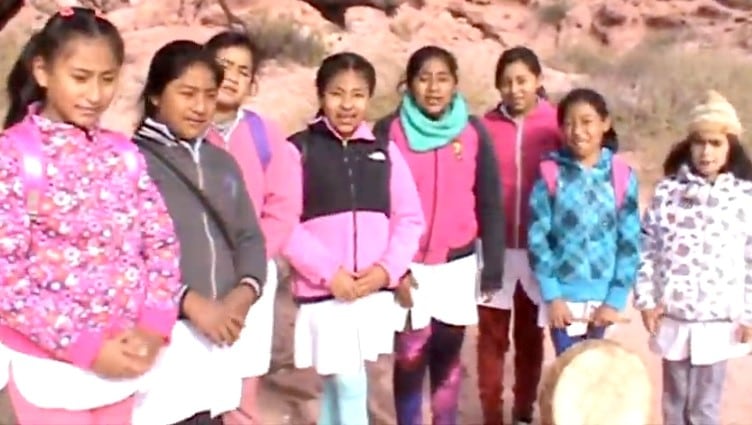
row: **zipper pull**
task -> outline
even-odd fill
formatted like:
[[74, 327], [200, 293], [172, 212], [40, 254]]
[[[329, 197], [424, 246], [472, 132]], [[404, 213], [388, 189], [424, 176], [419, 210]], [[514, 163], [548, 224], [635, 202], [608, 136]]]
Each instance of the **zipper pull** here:
[[458, 161], [462, 159], [462, 145], [459, 139], [454, 139], [451, 143], [455, 157]]

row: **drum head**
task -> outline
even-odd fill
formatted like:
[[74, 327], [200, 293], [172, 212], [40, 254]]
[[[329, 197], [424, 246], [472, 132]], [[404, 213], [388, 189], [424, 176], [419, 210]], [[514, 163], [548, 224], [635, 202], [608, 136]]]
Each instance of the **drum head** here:
[[614, 341], [606, 340], [588, 340], [573, 346], [557, 359], [547, 371], [544, 380], [540, 400], [543, 423], [549, 425], [643, 425], [648, 422], [651, 414], [652, 388], [647, 369], [639, 356]]

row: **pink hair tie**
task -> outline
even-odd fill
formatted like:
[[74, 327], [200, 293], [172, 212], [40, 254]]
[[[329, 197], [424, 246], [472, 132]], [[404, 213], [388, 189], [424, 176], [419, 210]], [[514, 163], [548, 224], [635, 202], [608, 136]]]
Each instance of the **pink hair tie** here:
[[70, 17], [74, 15], [75, 13], [74, 9], [71, 7], [63, 7], [65, 8], [61, 8], [58, 12], [60, 16], [65, 17]]

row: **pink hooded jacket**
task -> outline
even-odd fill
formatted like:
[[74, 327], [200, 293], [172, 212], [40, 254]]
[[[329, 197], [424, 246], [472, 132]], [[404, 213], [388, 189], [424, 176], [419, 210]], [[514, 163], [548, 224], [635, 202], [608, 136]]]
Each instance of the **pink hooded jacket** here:
[[302, 207], [301, 182], [300, 175], [295, 173], [299, 159], [294, 147], [287, 142], [277, 126], [269, 120], [265, 119], [263, 121], [271, 154], [270, 161], [264, 170], [248, 125], [242, 118], [244, 110], [241, 109], [227, 136], [223, 136], [215, 127], [210, 130], [207, 137], [210, 142], [227, 150], [239, 164], [243, 173], [245, 183], [254, 207], [257, 212], [265, 239], [268, 259], [276, 257], [299, 219]]
[[62, 360], [86, 369], [90, 368], [105, 340], [135, 326], [169, 337], [177, 317], [178, 299], [181, 288], [179, 266], [179, 247], [171, 219], [157, 189], [147, 175], [145, 162], [134, 146], [138, 174], [134, 175], [116, 145], [130, 142], [124, 135], [103, 130], [86, 132], [67, 124], [55, 123], [31, 113], [16, 126], [27, 126], [23, 130], [40, 138], [47, 185], [39, 200], [39, 214], [33, 217], [29, 214], [20, 155], [11, 139], [4, 135], [0, 136], [0, 253], [0, 342], [14, 350], [40, 357]]
[[506, 247], [514, 249], [526, 249], [529, 210], [529, 200], [533, 185], [539, 175], [538, 171], [540, 162], [548, 154], [560, 148], [562, 144], [562, 137], [557, 122], [556, 107], [547, 101], [541, 99], [537, 106], [520, 121], [516, 121], [509, 116], [501, 106], [489, 111], [483, 118], [483, 122], [493, 141], [502, 183], [502, 192], [506, 221]]

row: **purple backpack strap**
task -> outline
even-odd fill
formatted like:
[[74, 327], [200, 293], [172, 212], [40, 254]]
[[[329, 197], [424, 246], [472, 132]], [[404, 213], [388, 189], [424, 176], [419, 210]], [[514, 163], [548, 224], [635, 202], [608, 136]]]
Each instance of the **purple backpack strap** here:
[[620, 209], [624, 202], [628, 188], [631, 172], [631, 168], [619, 155], [614, 155], [612, 161], [612, 183], [614, 190], [616, 204], [617, 210]]
[[551, 160], [544, 160], [539, 163], [539, 168], [540, 174], [548, 190], [550, 196], [555, 196], [557, 190], [558, 170], [558, 165], [555, 161]]
[[266, 170], [271, 160], [271, 149], [269, 143], [265, 126], [263, 121], [259, 115], [252, 111], [248, 110], [243, 110], [243, 119], [248, 124], [256, 151], [263, 169]]
[[39, 138], [35, 133], [34, 129], [22, 123], [20, 123], [5, 130], [4, 133], [21, 155], [21, 177], [26, 200], [26, 208], [29, 215], [33, 217], [39, 214], [40, 203], [47, 186], [45, 156]]

